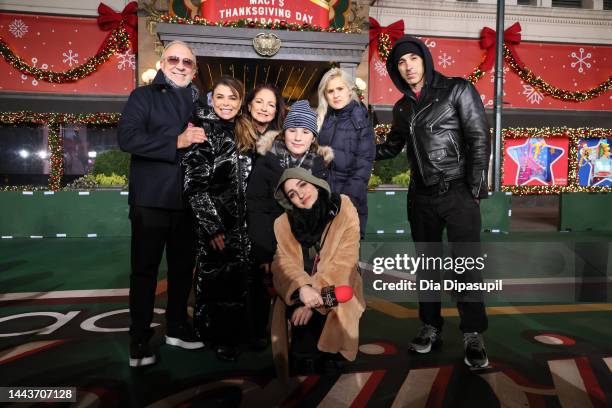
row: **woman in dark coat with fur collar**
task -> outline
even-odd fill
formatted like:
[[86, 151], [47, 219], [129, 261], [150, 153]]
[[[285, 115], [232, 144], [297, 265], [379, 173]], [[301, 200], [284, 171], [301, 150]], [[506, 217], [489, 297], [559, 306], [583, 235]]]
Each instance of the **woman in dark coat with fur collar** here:
[[246, 317], [248, 285], [253, 268], [250, 253], [251, 244], [247, 234], [245, 194], [256, 137], [249, 120], [239, 114], [244, 97], [242, 83], [230, 77], [222, 77], [213, 85], [212, 110], [208, 106], [197, 109], [194, 120], [195, 125], [203, 127], [208, 138], [204, 143], [192, 145], [183, 159], [185, 174], [184, 193], [197, 219], [197, 255], [195, 285], [196, 303], [194, 313], [194, 328], [202, 340], [214, 344], [218, 358], [225, 360], [235, 360], [238, 354], [237, 339], [243, 338]]

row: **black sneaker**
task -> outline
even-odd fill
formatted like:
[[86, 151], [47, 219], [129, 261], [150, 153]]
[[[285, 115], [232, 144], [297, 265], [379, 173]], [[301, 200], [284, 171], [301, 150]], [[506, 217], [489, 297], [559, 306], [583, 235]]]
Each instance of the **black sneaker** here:
[[488, 366], [489, 363], [482, 336], [480, 333], [475, 332], [473, 333], [464, 333], [464, 349], [465, 355], [464, 362], [470, 367], [480, 368]]
[[199, 349], [204, 347], [204, 343], [197, 337], [192, 327], [188, 325], [181, 325], [178, 329], [170, 331], [165, 335], [166, 344], [179, 347], [186, 349]]
[[429, 353], [433, 347], [436, 347], [442, 344], [441, 334], [439, 330], [434, 327], [430, 325], [424, 324], [420, 329], [416, 337], [412, 341], [410, 345], [410, 349], [418, 353]]
[[130, 343], [130, 352], [129, 367], [141, 367], [156, 364], [156, 357], [149, 345], [147, 341], [143, 343]]

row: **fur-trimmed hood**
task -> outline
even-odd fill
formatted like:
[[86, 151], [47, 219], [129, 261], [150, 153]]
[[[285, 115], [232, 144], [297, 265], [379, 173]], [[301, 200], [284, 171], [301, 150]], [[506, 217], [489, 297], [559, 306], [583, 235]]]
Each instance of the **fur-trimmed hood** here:
[[[282, 150], [287, 150], [283, 140], [277, 138], [281, 131], [271, 130], [265, 132], [258, 140], [256, 143], [256, 150], [259, 155], [264, 156], [271, 151], [276, 154], [277, 152], [276, 146], [282, 146]], [[334, 158], [334, 154], [333, 149], [329, 146], [323, 146], [319, 145], [317, 149], [316, 154], [322, 157], [325, 163], [328, 164], [332, 162]]]

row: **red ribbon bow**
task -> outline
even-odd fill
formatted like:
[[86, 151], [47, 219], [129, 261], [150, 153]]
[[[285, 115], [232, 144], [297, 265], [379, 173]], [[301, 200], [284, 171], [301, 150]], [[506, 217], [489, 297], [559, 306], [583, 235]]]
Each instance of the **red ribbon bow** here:
[[386, 27], [382, 27], [374, 18], [370, 17], [369, 20], [370, 25], [369, 34], [369, 59], [371, 59], [373, 54], [378, 48], [378, 35], [384, 33], [389, 35], [391, 42], [391, 46], [400, 38], [404, 35], [404, 20], [399, 20], [393, 23]]
[[[138, 3], [135, 1], [128, 3], [121, 13], [116, 12], [104, 3], [100, 3], [98, 7], [99, 16], [97, 20], [98, 25], [102, 31], [111, 31], [116, 29], [120, 26], [121, 22], [125, 22], [124, 26], [129, 36], [132, 50], [133, 53], [137, 53], [138, 49], [137, 42], [137, 28], [138, 20], [137, 13]], [[110, 35], [106, 39], [102, 44], [99, 51], [103, 49]]]
[[[480, 47], [486, 50], [487, 53], [484, 61], [480, 64], [479, 69], [484, 72], [486, 72], [492, 68], [494, 64], [495, 56], [496, 31], [488, 27], [484, 27], [481, 32], [480, 39]], [[504, 31], [504, 43], [512, 54], [519, 66], [523, 66], [523, 64], [517, 56], [514, 46], [520, 44], [521, 38], [521, 26], [518, 21]]]

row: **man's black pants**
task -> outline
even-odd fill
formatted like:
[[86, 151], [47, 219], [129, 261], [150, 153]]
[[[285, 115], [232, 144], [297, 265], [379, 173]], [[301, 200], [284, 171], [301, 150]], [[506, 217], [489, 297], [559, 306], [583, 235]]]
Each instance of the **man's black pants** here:
[[[452, 258], [465, 257], [480, 257], [480, 237], [481, 221], [479, 204], [475, 200], [464, 183], [449, 184], [447, 191], [430, 195], [420, 194], [413, 189], [408, 194], [408, 216], [417, 257], [443, 258], [442, 243], [443, 231], [446, 227], [448, 241], [452, 247]], [[481, 292], [472, 292], [457, 297], [457, 306], [460, 317], [460, 330], [465, 333], [472, 332], [483, 332], [489, 327]], [[419, 316], [422, 322], [441, 330], [444, 321], [441, 315], [441, 291], [419, 291]], [[479, 270], [475, 269], [460, 274], [450, 271], [444, 275], [445, 279], [467, 282], [482, 282], [482, 277]], [[423, 268], [417, 272], [417, 283], [421, 288], [421, 279], [441, 283], [441, 270], [437, 268], [423, 270]]]
[[188, 211], [172, 210], [135, 206], [130, 206], [131, 233], [131, 266], [129, 303], [131, 320], [130, 331], [131, 342], [139, 343], [148, 341], [155, 331], [150, 327], [152, 321], [158, 272], [164, 250], [165, 248], [168, 271], [167, 278], [167, 298], [166, 318], [167, 332], [172, 333], [187, 321], [187, 302], [192, 283], [195, 260], [195, 236], [193, 226], [193, 218]]

